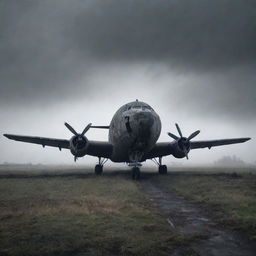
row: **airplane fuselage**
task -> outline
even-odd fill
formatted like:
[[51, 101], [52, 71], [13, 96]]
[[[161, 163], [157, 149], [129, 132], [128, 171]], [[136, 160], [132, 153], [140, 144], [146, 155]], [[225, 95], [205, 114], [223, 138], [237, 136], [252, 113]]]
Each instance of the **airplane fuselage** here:
[[118, 110], [113, 117], [109, 129], [109, 141], [113, 146], [113, 150], [111, 160], [115, 162], [140, 162], [144, 155], [148, 153], [154, 146], [160, 135], [161, 129], [161, 122], [159, 117], [157, 113], [147, 104], [143, 102], [136, 101], [124, 105], [120, 108]]

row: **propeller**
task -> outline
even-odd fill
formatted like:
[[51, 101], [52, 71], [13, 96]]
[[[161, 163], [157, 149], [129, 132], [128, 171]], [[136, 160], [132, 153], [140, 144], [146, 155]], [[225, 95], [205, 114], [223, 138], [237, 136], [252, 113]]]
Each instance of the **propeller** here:
[[[64, 123], [67, 128], [68, 128], [70, 132], [76, 136], [77, 137], [73, 140], [76, 140], [75, 147], [77, 151], [79, 149], [79, 145], [84, 142], [85, 138], [84, 137], [85, 133], [90, 129], [92, 124], [90, 123], [85, 127], [81, 134], [77, 133], [73, 127], [66, 122]], [[74, 156], [74, 160], [76, 163], [77, 157], [77, 156]]]
[[91, 127], [92, 123], [90, 123], [86, 126], [81, 134], [78, 134], [73, 127], [66, 122], [65, 121], [65, 125], [71, 132], [72, 133], [76, 136], [84, 136], [84, 135], [90, 128]]
[[178, 141], [179, 145], [184, 153], [185, 153], [186, 158], [188, 159], [189, 145], [190, 140], [197, 136], [200, 132], [200, 130], [198, 130], [192, 133], [188, 138], [184, 137], [183, 136], [180, 128], [178, 124], [176, 123], [175, 125], [177, 130], [180, 137], [176, 136], [176, 135], [169, 132], [168, 133], [169, 136], [175, 140]]

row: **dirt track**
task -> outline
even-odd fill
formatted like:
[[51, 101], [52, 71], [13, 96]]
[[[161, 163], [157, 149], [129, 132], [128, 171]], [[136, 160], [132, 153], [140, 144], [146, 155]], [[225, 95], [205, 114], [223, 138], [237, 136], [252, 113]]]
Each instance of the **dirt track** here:
[[175, 256], [181, 255], [220, 256], [252, 256], [256, 255], [256, 246], [254, 242], [249, 242], [238, 233], [233, 231], [228, 230], [221, 227], [217, 224], [213, 217], [197, 204], [188, 201], [174, 192], [163, 189], [158, 182], [151, 179], [141, 180], [141, 190], [150, 197], [153, 205], [159, 209], [160, 215], [166, 218], [166, 222], [170, 227], [178, 232], [195, 238], [194, 242], [188, 246], [178, 247], [172, 255]]

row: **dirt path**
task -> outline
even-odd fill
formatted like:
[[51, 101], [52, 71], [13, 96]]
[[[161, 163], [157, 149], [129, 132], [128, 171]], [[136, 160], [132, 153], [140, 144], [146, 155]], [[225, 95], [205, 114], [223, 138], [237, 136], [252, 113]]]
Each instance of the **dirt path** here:
[[159, 209], [161, 215], [166, 218], [167, 224], [173, 229], [187, 236], [197, 238], [188, 246], [177, 248], [175, 252], [171, 255], [176, 256], [180, 255], [221, 256], [252, 256], [256, 255], [256, 246], [254, 243], [250, 243], [239, 234], [233, 231], [223, 229], [216, 224], [213, 218], [209, 216], [196, 204], [188, 201], [174, 192], [164, 190], [156, 181], [148, 180], [141, 181], [141, 188], [145, 193], [149, 195], [153, 205]]

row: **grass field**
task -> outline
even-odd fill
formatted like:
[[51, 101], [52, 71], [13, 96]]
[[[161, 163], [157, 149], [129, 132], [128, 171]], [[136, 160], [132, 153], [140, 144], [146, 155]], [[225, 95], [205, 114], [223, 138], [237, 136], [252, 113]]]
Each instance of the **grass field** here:
[[217, 222], [222, 225], [244, 232], [249, 239], [256, 240], [256, 170], [252, 169], [209, 169], [195, 169], [191, 169], [188, 171], [185, 169], [181, 169], [167, 176], [167, 179], [161, 179], [161, 177], [155, 177], [161, 185], [170, 190], [174, 190], [179, 194], [190, 200], [200, 203], [213, 215], [217, 218]]
[[[41, 174], [26, 178], [23, 173], [21, 178], [0, 178], [0, 255], [80, 255], [113, 255], [167, 255], [178, 243], [183, 243], [186, 239], [170, 230], [164, 219], [160, 218], [156, 210], [150, 208], [148, 198], [140, 192], [138, 184], [130, 179], [130, 175], [115, 175], [96, 177], [92, 175], [62, 176], [45, 176]], [[13, 176], [21, 175], [20, 171]]]
[[[196, 238], [188, 237], [177, 233], [167, 225], [166, 220], [152, 205], [150, 199], [141, 189], [143, 181], [132, 181], [129, 172], [119, 172], [107, 173], [100, 177], [78, 171], [74, 172], [48, 170], [35, 172], [31, 171], [0, 171], [0, 255], [107, 255], [169, 255], [178, 246], [191, 243]], [[205, 173], [180, 170], [163, 177], [151, 173], [147, 178], [162, 185], [167, 189], [175, 190], [188, 198], [202, 203], [215, 211], [220, 223], [241, 229], [249, 234], [252, 239], [255, 235], [256, 215], [255, 195], [256, 187], [256, 178], [255, 173], [248, 173], [242, 175]]]

